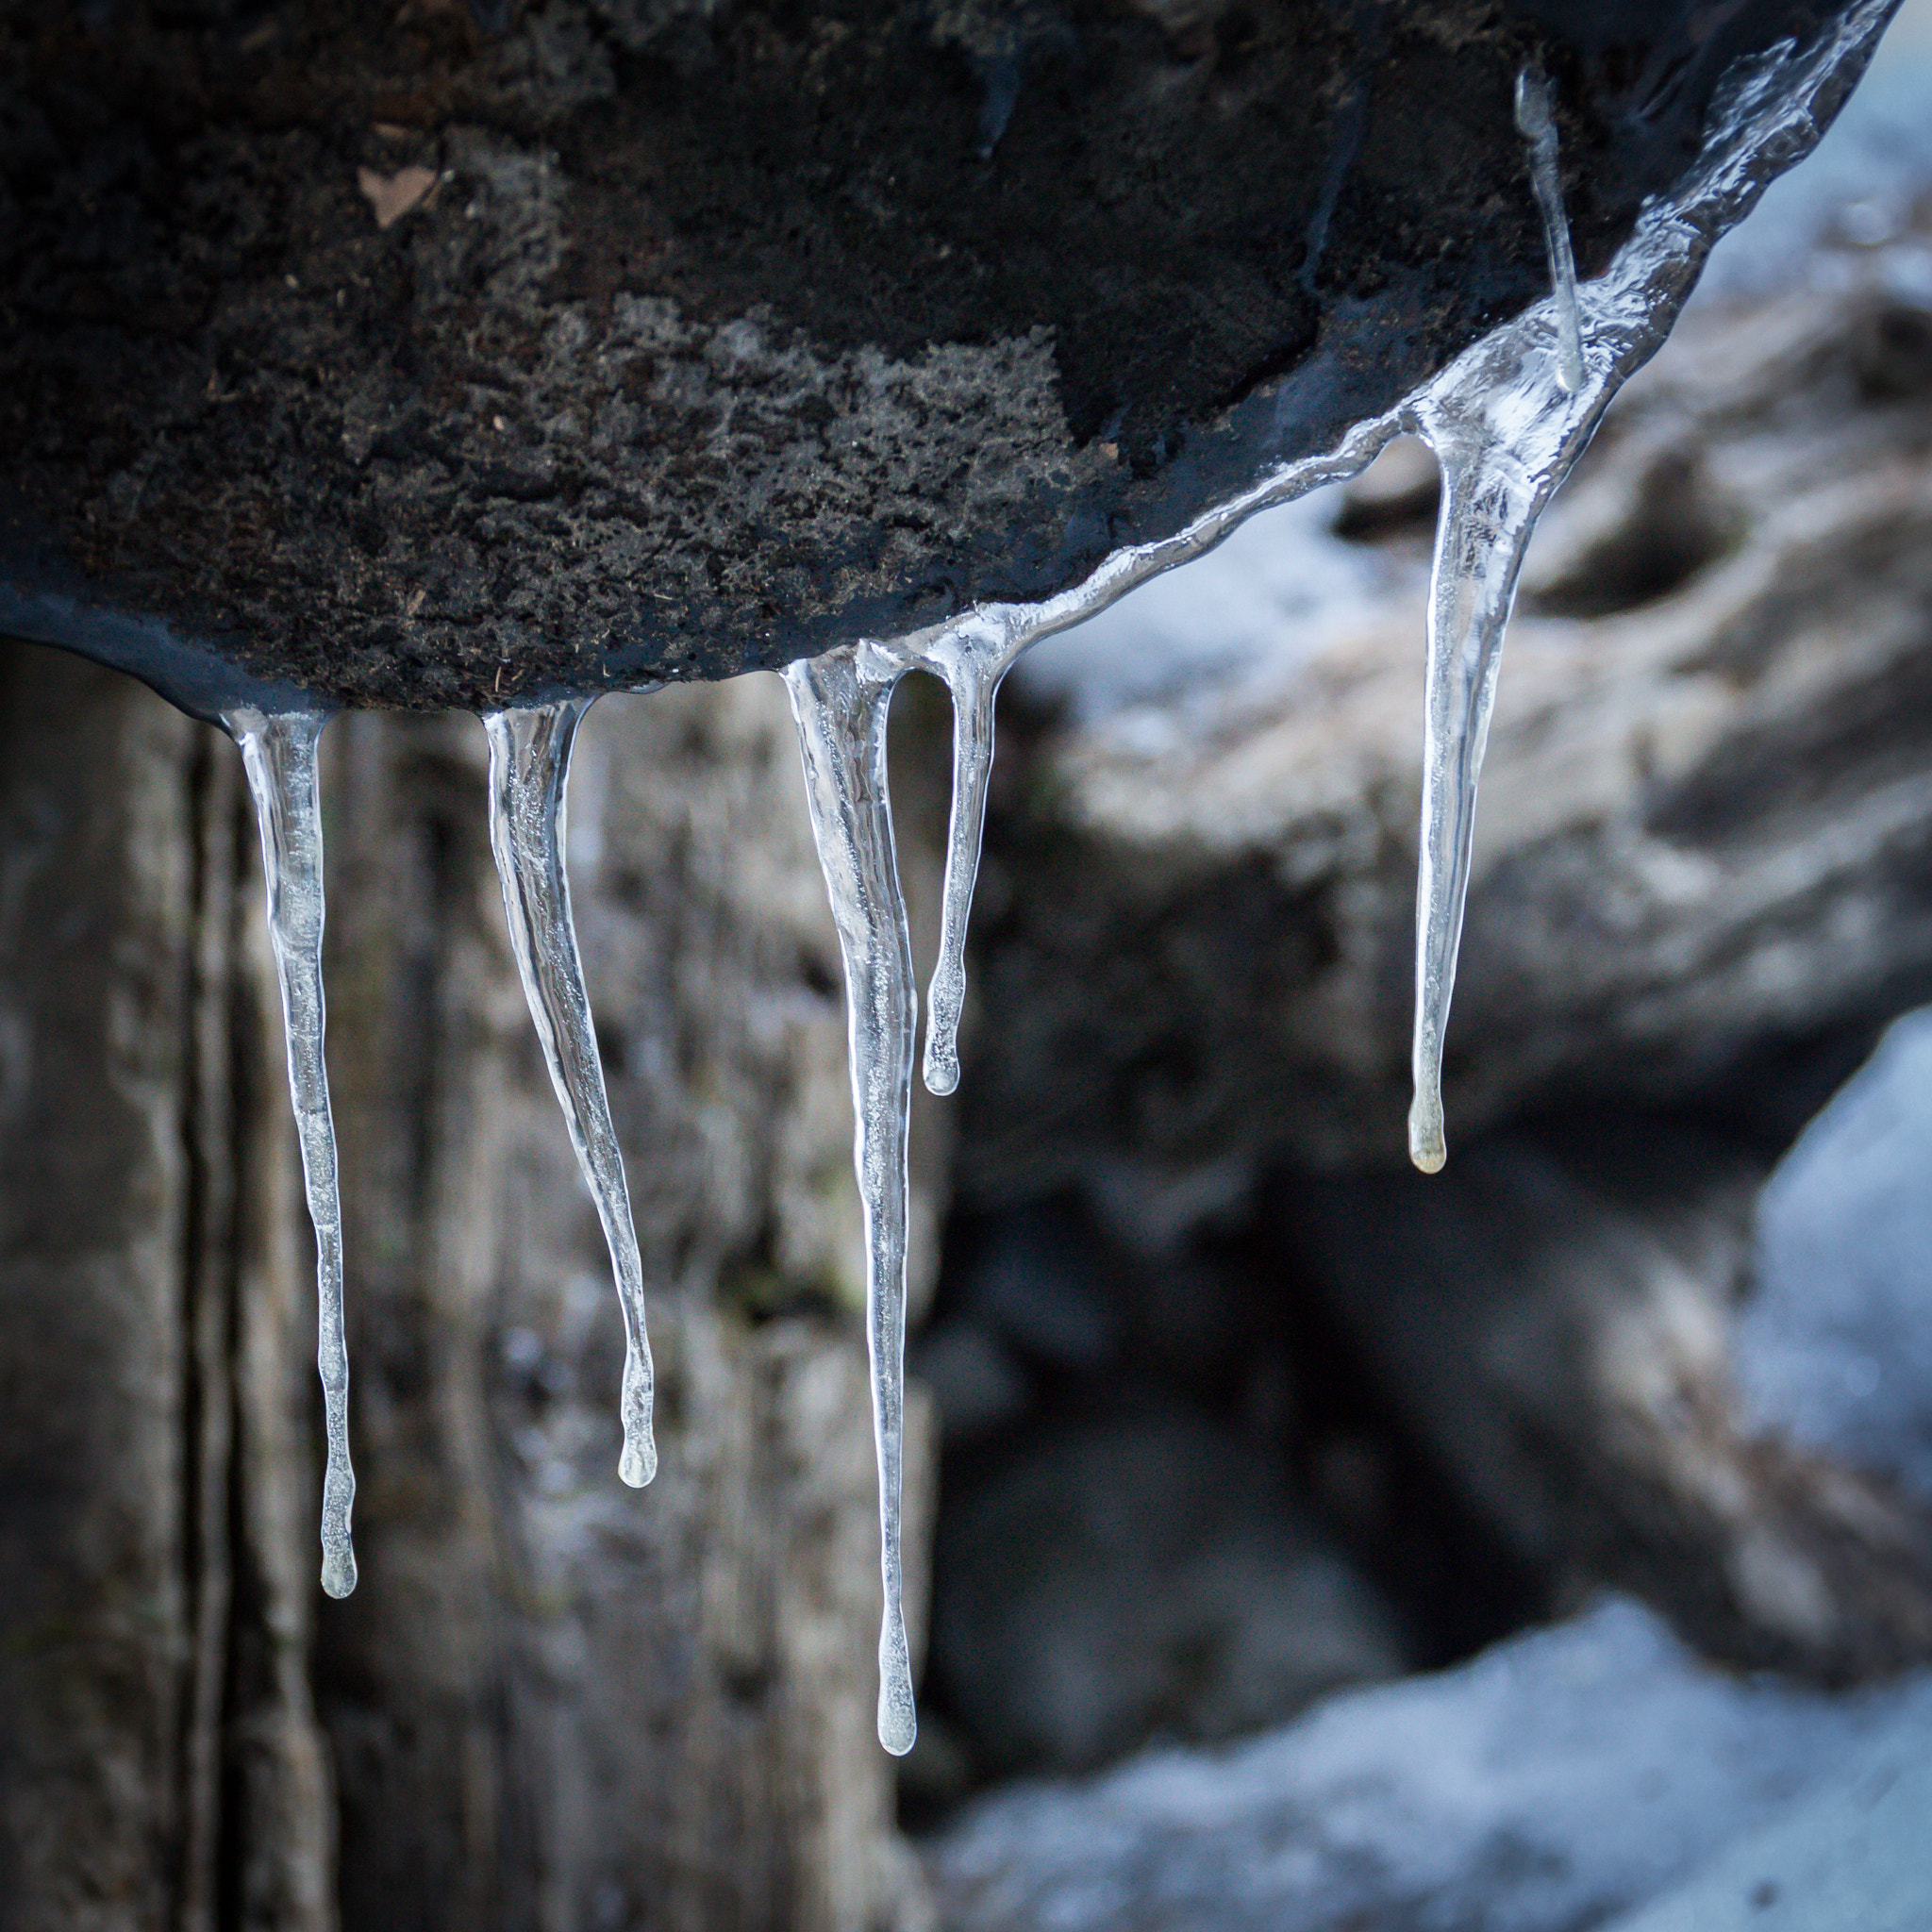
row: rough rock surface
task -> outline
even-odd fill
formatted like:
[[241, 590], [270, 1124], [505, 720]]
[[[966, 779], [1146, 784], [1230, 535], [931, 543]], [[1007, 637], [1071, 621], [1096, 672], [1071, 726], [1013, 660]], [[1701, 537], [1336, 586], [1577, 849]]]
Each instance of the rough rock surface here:
[[1887, 1724], [1906, 1700], [1923, 1709], [1926, 1687], [1839, 1700], [1765, 1681], [1740, 1683], [1701, 1666], [1634, 1605], [1611, 1601], [1568, 1625], [1522, 1638], [1453, 1673], [1336, 1697], [1300, 1724], [1224, 1753], [1157, 1752], [1087, 1784], [1024, 1786], [987, 1799], [927, 1850], [945, 1924], [968, 1932], [1324, 1932], [1342, 1924], [1365, 1932], [1454, 1925], [1461, 1932], [1576, 1932], [1653, 1895], [1787, 1805]]
[[1676, 179], [1725, 64], [1839, 12], [1827, 0], [1756, 0], [1720, 15], [1687, 6], [1189, 4], [737, 5], [695, 8], [672, 0], [553, 0], [546, 6], [86, 6], [11, 0], [0, 12], [0, 585], [25, 593], [1, 618], [18, 634], [89, 641], [89, 622], [46, 595], [173, 624], [173, 637], [351, 703], [470, 708], [551, 687], [725, 674], [870, 634], [899, 635], [986, 598], [1035, 599], [1079, 582], [1119, 544], [1171, 533], [1280, 457], [1321, 452], [1547, 287], [1542, 243], [1509, 106], [1514, 74], [1533, 55], [1557, 74], [1570, 211], [1585, 270], [1602, 264], [1644, 196]]
[[[127, 681], [59, 655], [10, 647], [5, 661], [0, 1241], [0, 1544], [8, 1578], [0, 1667], [0, 1920], [25, 1932], [491, 1928], [672, 1926], [874, 1932], [919, 1909], [919, 1887], [893, 1837], [891, 1771], [872, 1735], [877, 1550], [836, 949], [805, 829], [791, 724], [774, 679], [609, 703], [587, 725], [572, 824], [584, 940], [650, 1273], [661, 1473], [643, 1493], [616, 1480], [620, 1325], [602, 1243], [523, 1009], [484, 832], [482, 736], [471, 721], [340, 720], [325, 741], [331, 876], [329, 1041], [345, 1191], [359, 1589], [340, 1605], [319, 1597], [313, 1305], [252, 823], [232, 747]], [[912, 1407], [908, 1552], [916, 1609], [930, 1491], [924, 1409]]]

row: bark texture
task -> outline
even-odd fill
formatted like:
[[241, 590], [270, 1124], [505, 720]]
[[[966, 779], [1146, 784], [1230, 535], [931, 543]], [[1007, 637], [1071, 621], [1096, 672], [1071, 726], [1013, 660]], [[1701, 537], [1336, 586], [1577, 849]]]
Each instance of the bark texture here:
[[22, 1928], [331, 1927], [332, 1805], [307, 1667], [313, 1590], [304, 1546], [310, 1483], [298, 1207], [251, 846], [226, 748], [125, 680], [64, 658], [12, 648], [4, 664], [6, 1152], [0, 1546], [8, 1585], [0, 1683], [0, 1922]]
[[[641, 1494], [616, 1480], [620, 1324], [599, 1234], [525, 1019], [487, 849], [481, 735], [469, 721], [345, 720], [326, 741], [331, 1058], [345, 1189], [360, 1588], [341, 1605], [319, 1596], [312, 1295], [252, 823], [233, 750], [125, 679], [25, 647], [6, 660], [4, 1424], [0, 1524], [10, 1585], [0, 1687], [0, 1925], [113, 1929], [788, 1927], [869, 1932], [915, 1921], [920, 1898], [891, 1829], [891, 1771], [872, 1738], [878, 1560], [836, 951], [805, 831], [790, 718], [774, 679], [635, 703], [586, 725], [574, 819], [580, 922], [653, 1280], [660, 1475]], [[909, 1495], [915, 1597], [929, 1481], [915, 1403]]]

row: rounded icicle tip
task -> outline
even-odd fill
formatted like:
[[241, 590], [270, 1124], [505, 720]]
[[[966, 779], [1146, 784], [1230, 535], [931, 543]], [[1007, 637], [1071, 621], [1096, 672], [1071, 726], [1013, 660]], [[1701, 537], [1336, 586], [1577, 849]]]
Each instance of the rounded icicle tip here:
[[345, 1599], [354, 1592], [358, 1580], [358, 1570], [353, 1549], [325, 1551], [321, 1574], [321, 1586], [325, 1594], [336, 1600]]
[[1409, 1152], [1412, 1164], [1424, 1174], [1439, 1173], [1446, 1163], [1446, 1147], [1443, 1118], [1439, 1099], [1431, 1107], [1419, 1092], [1412, 1103], [1408, 1124]]
[[879, 1692], [877, 1709], [877, 1737], [886, 1753], [902, 1757], [911, 1750], [917, 1735], [917, 1715], [908, 1645], [895, 1584], [891, 1590], [881, 1630], [879, 1649]]
[[881, 1685], [877, 1715], [877, 1732], [880, 1744], [889, 1755], [903, 1757], [910, 1752], [916, 1740], [917, 1730], [916, 1713], [908, 1685], [895, 1687], [889, 1682]]
[[657, 1474], [658, 1459], [654, 1442], [647, 1438], [641, 1442], [627, 1441], [621, 1455], [619, 1473], [622, 1480], [632, 1489], [642, 1489], [649, 1485]]

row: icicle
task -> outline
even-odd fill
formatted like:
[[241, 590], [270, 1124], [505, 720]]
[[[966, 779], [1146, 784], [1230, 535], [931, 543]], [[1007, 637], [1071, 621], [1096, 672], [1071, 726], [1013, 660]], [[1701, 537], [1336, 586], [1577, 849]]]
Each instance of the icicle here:
[[954, 714], [953, 783], [939, 949], [930, 988], [924, 1063], [924, 1083], [935, 1095], [951, 1094], [958, 1084], [958, 1035], [965, 994], [965, 944], [980, 855], [994, 743], [994, 706], [999, 685], [1020, 652], [1013, 625], [975, 614], [970, 619], [912, 651], [914, 660], [947, 683]]
[[1409, 1119], [1410, 1158], [1424, 1173], [1440, 1171], [1446, 1158], [1441, 1091], [1443, 1036], [1454, 980], [1469, 877], [1477, 785], [1496, 688], [1502, 643], [1524, 549], [1556, 477], [1526, 467], [1507, 443], [1480, 434], [1453, 440], [1438, 432], [1444, 484], [1431, 585], [1425, 694], [1425, 743], [1417, 922], [1416, 995], [1412, 1061], [1414, 1094]]
[[878, 1736], [887, 1752], [903, 1756], [914, 1742], [916, 1720], [903, 1606], [900, 1530], [904, 1420], [903, 1380], [908, 1119], [917, 1008], [908, 924], [897, 872], [886, 767], [886, 728], [891, 694], [905, 666], [873, 646], [858, 645], [790, 666], [784, 674], [799, 732], [812, 827], [838, 931], [847, 988], [850, 1070], [856, 1117], [855, 1156], [867, 1239], [867, 1330], [878, 1471], [884, 1605], [879, 1647]]
[[1549, 357], [1546, 322], [1536, 310], [1476, 342], [1408, 403], [1403, 417], [1437, 451], [1445, 477], [1430, 593], [1410, 1145], [1412, 1160], [1431, 1173], [1446, 1159], [1441, 1093], [1441, 1055], [1469, 879], [1476, 789], [1493, 702], [1500, 650], [1524, 553], [1540, 514], [1588, 443], [1617, 389], [1662, 345], [1714, 240], [1750, 209], [1769, 180], [1807, 151], [1821, 131], [1814, 108], [1862, 63], [1890, 13], [1887, 0], [1860, 0], [1832, 32], [1801, 55], [1788, 42], [1737, 72], [1712, 111], [1712, 129], [1698, 165], [1676, 199], [1649, 203], [1605, 276], [1576, 289], [1556, 177], [1555, 132], [1545, 82], [1526, 73], [1516, 104], [1550, 241], [1562, 348]]
[[1515, 122], [1528, 147], [1532, 187], [1541, 215], [1551, 272], [1558, 334], [1558, 375], [1564, 391], [1574, 394], [1582, 389], [1585, 379], [1580, 316], [1572, 241], [1560, 189], [1557, 139], [1548, 80], [1540, 68], [1527, 67], [1519, 74], [1515, 91]]
[[609, 1249], [624, 1322], [626, 1347], [620, 1408], [624, 1435], [619, 1474], [633, 1488], [650, 1483], [658, 1466], [652, 1432], [653, 1368], [646, 1337], [642, 1269], [623, 1164], [606, 1091], [574, 925], [563, 852], [569, 765], [576, 729], [592, 700], [582, 699], [488, 714], [483, 719], [491, 750], [490, 833], [515, 958], [535, 1028]]
[[1038, 605], [982, 605], [965, 620], [893, 642], [840, 650], [785, 672], [799, 726], [814, 831], [838, 924], [847, 980], [858, 1170], [868, 1234], [868, 1323], [879, 1459], [885, 1610], [880, 1647], [879, 1735], [890, 1751], [909, 1749], [916, 1726], [900, 1597], [899, 1531], [908, 1115], [916, 1017], [909, 939], [896, 872], [885, 768], [885, 711], [897, 676], [917, 665], [943, 677], [954, 693], [956, 774], [943, 932], [926, 1063], [936, 1091], [954, 1084], [963, 946], [992, 746], [991, 703], [1002, 675], [1026, 647], [1095, 613], [1148, 578], [1210, 549], [1250, 515], [1359, 472], [1404, 426], [1425, 437], [1442, 463], [1445, 484], [1432, 584], [1411, 1151], [1424, 1170], [1443, 1164], [1440, 1061], [1468, 879], [1474, 803], [1502, 641], [1524, 552], [1540, 512], [1587, 444], [1613, 393], [1661, 345], [1715, 239], [1749, 210], [1767, 182], [1807, 150], [1820, 132], [1816, 108], [1857, 73], [1889, 17], [1893, 0], [1857, 0], [1836, 28], [1801, 54], [1789, 41], [1735, 74], [1716, 103], [1703, 155], [1676, 197], [1648, 203], [1606, 275], [1578, 289], [1556, 183], [1555, 132], [1546, 92], [1530, 80], [1518, 106], [1546, 220], [1557, 298], [1557, 354], [1543, 305], [1484, 338], [1398, 409], [1355, 425], [1334, 450], [1283, 464], [1177, 533], [1113, 555], [1083, 583]]
[[288, 1070], [317, 1254], [320, 1374], [325, 1391], [326, 1455], [321, 1529], [323, 1590], [335, 1599], [350, 1595], [358, 1580], [350, 1524], [355, 1487], [349, 1449], [340, 1188], [325, 1056], [325, 1004], [321, 961], [325, 909], [323, 853], [316, 753], [326, 712], [309, 711], [270, 715], [240, 709], [223, 721], [240, 747], [258, 815], [267, 884], [269, 927], [284, 1008]]

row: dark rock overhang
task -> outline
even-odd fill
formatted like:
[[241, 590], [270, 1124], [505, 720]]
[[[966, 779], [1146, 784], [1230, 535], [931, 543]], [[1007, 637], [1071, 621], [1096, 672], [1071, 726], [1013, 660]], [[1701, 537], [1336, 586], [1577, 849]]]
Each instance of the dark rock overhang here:
[[1277, 464], [1325, 451], [1548, 290], [1544, 247], [1510, 103], [1515, 74], [1534, 59], [1552, 76], [1579, 272], [1600, 272], [1649, 197], [1685, 174], [1719, 78], [1740, 58], [1834, 20], [1830, 1], [1556, 0], [837, 1], [805, 9], [771, 0], [556, 0], [544, 8], [228, 0], [0, 0], [0, 630], [120, 662], [204, 715], [238, 701], [470, 708], [777, 665], [854, 638], [918, 631], [983, 601], [1031, 603], [1074, 587], [1120, 547], [1165, 539]]

